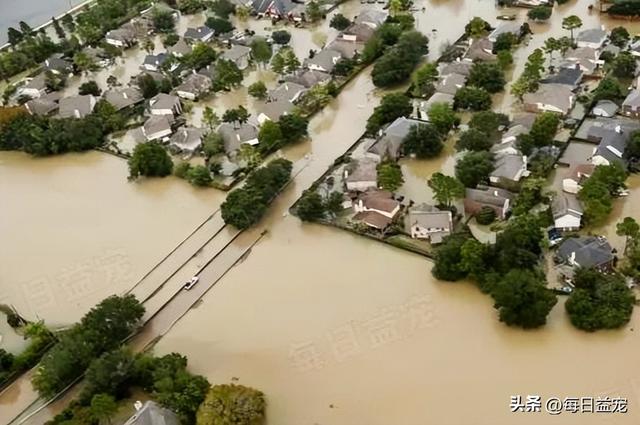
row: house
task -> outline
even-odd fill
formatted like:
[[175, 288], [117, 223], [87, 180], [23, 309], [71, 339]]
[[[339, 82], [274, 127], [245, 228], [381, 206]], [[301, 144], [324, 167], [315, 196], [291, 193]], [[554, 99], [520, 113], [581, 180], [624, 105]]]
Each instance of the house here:
[[419, 101], [417, 109], [417, 115], [420, 120], [429, 121], [428, 112], [433, 105], [437, 103], [445, 103], [453, 107], [454, 101], [454, 96], [450, 94], [445, 93], [435, 92], [429, 99], [425, 101]]
[[258, 136], [258, 129], [253, 124], [247, 123], [222, 123], [217, 130], [218, 134], [223, 138], [225, 152], [230, 156], [239, 150], [242, 144], [247, 144], [253, 146], [257, 145], [259, 143]]
[[354, 22], [357, 24], [364, 24], [369, 26], [374, 29], [376, 29], [382, 25], [387, 19], [389, 15], [388, 11], [383, 10], [379, 10], [371, 8], [367, 8], [362, 10], [359, 15], [355, 17]]
[[412, 126], [419, 125], [426, 125], [421, 121], [404, 117], [399, 117], [384, 130], [381, 135], [367, 151], [367, 155], [372, 158], [376, 159], [380, 161], [386, 158], [398, 159], [401, 155], [401, 149], [403, 141], [408, 134]]
[[152, 115], [178, 115], [182, 113], [182, 108], [179, 97], [163, 93], [160, 93], [150, 99], [149, 104], [149, 108]]
[[[158, 72], [160, 71], [162, 66], [171, 56], [165, 53], [161, 53], [157, 55], [148, 55], [146, 56], [142, 65], [142, 69], [147, 71]], [[179, 63], [174, 63], [169, 71], [172, 71], [176, 69]]]
[[523, 97], [524, 109], [529, 112], [553, 112], [563, 115], [567, 115], [573, 107], [575, 99], [575, 95], [568, 86], [560, 84], [540, 84], [538, 90], [534, 93], [526, 93]]
[[559, 67], [562, 68], [568, 68], [579, 69], [586, 75], [593, 75], [602, 61], [599, 60], [599, 52], [595, 49], [588, 47], [581, 47], [568, 50], [564, 58]]
[[167, 48], [167, 53], [179, 58], [183, 57], [188, 54], [192, 52], [192, 47], [188, 44], [184, 38], [180, 38], [174, 45]]
[[184, 34], [184, 39], [194, 42], [206, 42], [210, 40], [214, 35], [214, 30], [204, 25], [196, 28], [191, 27], [186, 30]]
[[380, 191], [376, 190], [363, 193], [354, 200], [353, 207], [356, 213], [354, 220], [360, 221], [370, 227], [380, 230], [384, 230], [393, 220], [400, 210], [400, 203], [392, 197], [391, 193], [384, 191]]
[[69, 60], [63, 59], [62, 54], [58, 53], [51, 56], [43, 62], [43, 67], [46, 71], [50, 71], [55, 74], [65, 74], [67, 75], [73, 72], [73, 64]]
[[441, 93], [455, 95], [457, 91], [465, 85], [467, 79], [464, 75], [453, 73], [443, 76], [441, 76], [438, 83], [435, 86], [435, 91]]
[[317, 71], [305, 70], [303, 71], [299, 71], [294, 74], [284, 77], [284, 81], [298, 84], [305, 87], [309, 89], [314, 86], [318, 84], [323, 84], [331, 80], [331, 75], [325, 72]]
[[640, 90], [636, 89], [630, 91], [622, 104], [621, 109], [621, 113], [622, 115], [634, 118], [640, 118]]
[[151, 141], [164, 138], [172, 134], [172, 126], [174, 119], [172, 115], [152, 115], [144, 124], [142, 128], [143, 134], [147, 140], [147, 141]]
[[84, 118], [92, 112], [97, 101], [93, 95], [79, 95], [60, 99], [59, 104], [59, 111], [58, 116], [61, 118]]
[[259, 113], [257, 119], [259, 124], [261, 125], [268, 120], [276, 122], [280, 119], [281, 116], [291, 113], [294, 109], [295, 105], [291, 102], [286, 99], [278, 99], [271, 102], [265, 102], [261, 103], [258, 107]]
[[197, 72], [199, 74], [208, 77], [212, 82], [217, 80], [217, 73], [216, 66], [215, 64], [211, 64], [201, 69]]
[[163, 73], [152, 71], [143, 71], [142, 73], [136, 76], [132, 76], [130, 81], [130, 85], [140, 86], [139, 85], [139, 79], [144, 76], [148, 76], [152, 77], [155, 82], [158, 83], [163, 83], [161, 82], [167, 78], [162, 74]]
[[604, 117], [609, 118], [614, 117], [619, 109], [618, 105], [614, 102], [606, 99], [598, 101], [592, 110], [592, 114], [596, 116]]
[[568, 265], [575, 268], [579, 267], [584, 268], [593, 268], [602, 271], [611, 271], [614, 261], [614, 253], [612, 247], [604, 237], [600, 236], [587, 236], [585, 237], [574, 237], [564, 240], [558, 247], [555, 258], [556, 262]]
[[361, 53], [365, 45], [365, 43], [357, 41], [347, 41], [339, 38], [334, 40], [326, 46], [326, 48], [340, 53], [342, 58], [353, 59]]
[[375, 32], [374, 28], [366, 24], [362, 23], [353, 23], [340, 34], [338, 38], [345, 41], [366, 43], [373, 36]]
[[222, 53], [221, 58], [227, 60], [231, 61], [236, 64], [239, 69], [242, 70], [248, 68], [250, 61], [251, 53], [251, 49], [250, 47], [234, 44], [231, 48], [226, 50]]
[[480, 211], [484, 207], [490, 207], [495, 211], [497, 218], [504, 219], [511, 206], [511, 202], [515, 197], [512, 193], [506, 190], [483, 185], [479, 185], [476, 189], [466, 188], [464, 203], [465, 214], [474, 215]]
[[114, 107], [116, 111], [119, 111], [130, 107], [143, 101], [144, 99], [140, 90], [134, 87], [128, 87], [126, 88], [115, 88], [107, 91], [103, 94], [103, 98]]
[[288, 82], [284, 82], [279, 86], [275, 89], [269, 92], [268, 97], [271, 101], [286, 100], [294, 104], [298, 102], [302, 96], [309, 90], [305, 87], [296, 83]]
[[105, 42], [113, 46], [121, 48], [127, 48], [133, 46], [137, 40], [137, 36], [135, 28], [130, 24], [126, 24], [121, 27], [117, 29], [113, 30], [107, 32], [105, 36]]
[[573, 167], [570, 171], [569, 176], [563, 179], [562, 183], [563, 191], [573, 194], [577, 194], [581, 188], [582, 183], [592, 175], [595, 169], [595, 165], [591, 164], [580, 164]]
[[602, 126], [592, 125], [588, 131], [587, 138], [592, 141], [597, 141], [599, 144], [594, 150], [593, 154], [589, 161], [594, 165], [609, 165], [616, 162], [625, 167], [627, 163], [624, 154], [630, 134], [622, 125], [616, 125], [613, 129], [609, 126]]
[[493, 42], [484, 36], [483, 38], [476, 39], [474, 40], [470, 40], [470, 45], [465, 55], [466, 60], [479, 61], [492, 61], [497, 59], [497, 56], [493, 52]]
[[540, 83], [547, 84], [558, 84], [565, 85], [569, 86], [573, 90], [578, 87], [581, 81], [583, 76], [583, 72], [579, 68], [575, 67], [571, 68], [562, 68], [556, 73], [541, 80]]
[[25, 107], [30, 114], [33, 115], [47, 116], [51, 115], [58, 110], [59, 106], [58, 102], [59, 102], [61, 95], [58, 93], [51, 93], [45, 95], [38, 98], [32, 99], [25, 103]]
[[525, 125], [521, 124], [515, 124], [510, 127], [507, 130], [501, 137], [501, 144], [510, 143], [517, 141], [518, 136], [529, 133], [530, 128]]
[[494, 169], [490, 174], [489, 178], [491, 183], [497, 183], [506, 181], [509, 182], [518, 182], [523, 177], [528, 175], [527, 166], [527, 157], [517, 153], [503, 153], [505, 154], [498, 155], [494, 163]]
[[453, 228], [452, 213], [449, 211], [443, 211], [433, 206], [425, 204], [421, 204], [410, 208], [405, 218], [405, 230], [415, 239], [427, 239], [433, 244], [441, 243], [443, 239], [451, 234]]
[[321, 50], [312, 57], [314, 58], [308, 58], [305, 60], [305, 64], [308, 69], [323, 72], [330, 73], [334, 70], [335, 65], [342, 57], [340, 52], [326, 48]]
[[579, 32], [577, 35], [575, 40], [578, 47], [586, 47], [594, 49], [601, 49], [606, 41], [608, 36], [606, 31], [602, 28], [596, 28], [594, 29], [587, 29]]
[[459, 60], [452, 62], [443, 62], [438, 65], [439, 76], [445, 76], [451, 74], [459, 74], [467, 77], [470, 75], [471, 69], [473, 66], [473, 60], [463, 59], [465, 60]]
[[47, 92], [46, 76], [44, 72], [32, 78], [27, 81], [26, 84], [18, 88], [17, 92], [18, 96], [25, 96], [29, 97], [33, 99], [38, 98], [45, 95]]
[[377, 167], [379, 162], [371, 158], [363, 158], [358, 160], [353, 161], [350, 165], [344, 172], [345, 176], [346, 188], [349, 191], [365, 192], [369, 190], [377, 189]]
[[195, 100], [207, 92], [212, 88], [213, 84], [212, 80], [205, 75], [195, 73], [191, 73], [184, 81], [184, 82], [175, 88], [175, 92], [179, 97], [190, 100]]
[[136, 412], [123, 425], [180, 425], [177, 415], [170, 410], [162, 407], [153, 401], [148, 401], [143, 404], [139, 401], [135, 403]]
[[292, 18], [291, 13], [296, 6], [297, 5], [290, 0], [254, 0], [252, 4], [252, 8], [258, 15], [277, 19], [288, 18]]
[[488, 40], [495, 43], [499, 35], [507, 33], [511, 33], [517, 37], [519, 37], [521, 32], [520, 24], [516, 22], [503, 22], [496, 27], [488, 36]]
[[170, 148], [179, 152], [193, 154], [202, 147], [204, 132], [202, 129], [193, 127], [180, 127], [171, 137], [169, 143]]
[[90, 47], [86, 47], [81, 51], [97, 66], [103, 68], [114, 62], [112, 58], [111, 59], [104, 49], [100, 47], [96, 48]]
[[554, 227], [559, 230], [564, 231], [574, 231], [580, 229], [581, 225], [581, 219], [584, 212], [581, 204], [574, 194], [559, 193], [553, 200], [551, 208], [554, 221]]

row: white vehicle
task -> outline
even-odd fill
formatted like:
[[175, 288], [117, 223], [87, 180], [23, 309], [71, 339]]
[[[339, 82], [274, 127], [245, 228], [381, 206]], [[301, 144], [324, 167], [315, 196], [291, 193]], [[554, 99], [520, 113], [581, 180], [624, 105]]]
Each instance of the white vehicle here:
[[199, 277], [198, 276], [194, 276], [184, 285], [184, 289], [186, 290], [190, 290], [192, 288], [198, 283], [199, 279]]

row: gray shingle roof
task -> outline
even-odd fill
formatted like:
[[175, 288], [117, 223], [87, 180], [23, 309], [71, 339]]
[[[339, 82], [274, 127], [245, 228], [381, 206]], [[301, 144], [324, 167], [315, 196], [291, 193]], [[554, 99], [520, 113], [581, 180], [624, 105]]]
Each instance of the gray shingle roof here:
[[181, 127], [173, 134], [170, 140], [170, 145], [183, 151], [194, 152], [202, 146], [202, 139], [204, 132], [202, 129], [193, 127]]
[[181, 85], [177, 86], [175, 90], [194, 94], [196, 97], [208, 91], [212, 87], [212, 83], [211, 79], [207, 76], [202, 74], [190, 74], [184, 81]]
[[127, 420], [124, 425], [181, 425], [176, 414], [169, 410], [160, 406], [152, 401], [147, 401], [134, 415]]
[[294, 109], [295, 105], [286, 99], [280, 99], [270, 102], [263, 102], [258, 109], [259, 109], [261, 113], [267, 116], [270, 120], [274, 121], [278, 121], [280, 117], [284, 114], [289, 113]]
[[362, 10], [359, 14], [354, 20], [355, 23], [363, 23], [372, 26], [376, 27], [384, 23], [389, 15], [387, 11], [380, 10], [368, 7]]
[[144, 60], [143, 64], [146, 65], [150, 65], [158, 67], [160, 67], [169, 57], [170, 56], [164, 53], [161, 53], [157, 55], [147, 55]]
[[138, 103], [144, 100], [141, 92], [136, 88], [132, 87], [123, 88], [113, 89], [106, 91], [103, 96], [105, 100], [111, 104], [117, 110], [121, 110], [128, 107]]
[[584, 268], [599, 267], [613, 260], [612, 248], [605, 238], [601, 237], [590, 236], [586, 237], [579, 237], [567, 239], [559, 245], [557, 253], [558, 258], [565, 262], [570, 263], [572, 255], [575, 255], [574, 262], [579, 266]]
[[525, 163], [522, 155], [516, 154], [505, 154], [497, 157], [494, 163], [495, 168], [491, 174], [492, 177], [503, 178], [516, 181], [520, 178]]
[[538, 90], [534, 93], [526, 93], [523, 98], [525, 104], [544, 104], [553, 106], [559, 109], [564, 113], [566, 113], [571, 109], [573, 94], [571, 90], [568, 86], [560, 84], [540, 84]]
[[278, 100], [285, 99], [291, 102], [297, 101], [302, 94], [307, 91], [307, 88], [299, 84], [292, 82], [285, 82], [279, 86], [275, 89], [269, 92], [269, 98], [273, 100]]
[[82, 118], [88, 115], [92, 112], [95, 105], [95, 98], [91, 95], [80, 95], [60, 99], [59, 105], [59, 116], [63, 118]]
[[180, 101], [178, 97], [176, 96], [163, 93], [160, 93], [150, 99], [150, 109], [154, 110], [167, 109], [173, 109]]
[[220, 58], [224, 59], [229, 60], [234, 62], [245, 56], [249, 56], [251, 52], [251, 48], [242, 45], [234, 44], [231, 48], [226, 50], [225, 49]]
[[600, 28], [595, 28], [593, 29], [587, 29], [582, 31], [577, 34], [576, 41], [578, 42], [599, 43], [605, 40], [607, 36], [607, 32]]
[[439, 92], [448, 94], [455, 95], [458, 90], [465, 85], [467, 79], [464, 75], [454, 73], [441, 77], [438, 83], [435, 87], [436, 92]]
[[635, 89], [631, 91], [630, 91], [623, 103], [623, 107], [628, 107], [634, 110], [637, 110], [640, 106], [640, 90]]
[[319, 71], [311, 70], [307, 70], [291, 75], [285, 77], [285, 81], [289, 82], [293, 82], [301, 85], [307, 88], [309, 88], [317, 84], [321, 83], [330, 79], [331, 75], [327, 73]]
[[180, 38], [174, 45], [167, 48], [168, 53], [180, 56], [181, 55], [186, 55], [190, 53], [191, 53], [192, 49], [190, 45], [186, 42], [184, 38]]
[[567, 85], [572, 87], [576, 87], [580, 82], [584, 73], [580, 69], [570, 68], [561, 68], [557, 73], [550, 76], [542, 80], [541, 79], [541, 83], [554, 84], [558, 84]]
[[223, 139], [225, 151], [230, 154], [238, 150], [242, 143], [246, 143], [258, 138], [258, 129], [253, 125], [249, 123], [236, 124], [230, 123], [223, 123], [218, 127], [217, 131]]
[[214, 30], [206, 26], [201, 26], [196, 28], [188, 28], [185, 33], [184, 36], [185, 39], [200, 40], [206, 39], [208, 37], [213, 36]]
[[150, 136], [158, 132], [165, 130], [170, 130], [173, 122], [173, 117], [168, 115], [153, 115], [143, 124], [144, 134]]
[[254, 0], [252, 5], [254, 10], [258, 13], [265, 13], [270, 7], [282, 16], [286, 15], [288, 13], [293, 10], [297, 6], [290, 0]]
[[335, 63], [341, 58], [341, 54], [337, 51], [326, 48], [315, 54], [313, 58], [306, 59], [307, 66], [312, 64], [322, 68], [328, 72], [331, 72], [335, 66]]
[[464, 197], [481, 204], [490, 205], [499, 207], [503, 207], [506, 200], [510, 200], [514, 198], [514, 195], [510, 192], [503, 189], [492, 187], [479, 185], [476, 189], [470, 188], [466, 188]]
[[564, 216], [568, 214], [577, 217], [581, 217], [583, 213], [583, 209], [581, 204], [575, 195], [566, 193], [559, 193], [554, 199], [552, 205], [552, 213], [554, 219]]
[[61, 96], [57, 93], [50, 93], [50, 94], [28, 101], [25, 105], [29, 112], [34, 115], [48, 115], [50, 114], [59, 108], [58, 102]]
[[370, 147], [368, 151], [383, 157], [388, 155], [393, 158], [397, 158], [399, 156], [401, 147], [405, 137], [409, 132], [411, 127], [417, 125], [426, 125], [425, 122], [404, 117], [399, 117], [385, 129], [381, 137]]
[[345, 182], [352, 183], [367, 181], [377, 181], [377, 170], [378, 162], [372, 159], [368, 158], [361, 158], [363, 159], [356, 160], [351, 168], [353, 169], [348, 175]]

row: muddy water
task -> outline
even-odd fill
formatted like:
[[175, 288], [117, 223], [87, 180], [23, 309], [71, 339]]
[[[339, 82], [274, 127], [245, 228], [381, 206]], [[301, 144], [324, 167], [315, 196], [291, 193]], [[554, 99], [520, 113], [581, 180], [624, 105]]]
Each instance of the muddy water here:
[[91, 306], [106, 296], [126, 290], [218, 207], [224, 195], [214, 190], [198, 190], [173, 177], [128, 183], [126, 161], [100, 153], [76, 154], [44, 159], [34, 159], [23, 154], [2, 152], [0, 156], [0, 197], [4, 199], [0, 221], [0, 302], [12, 304], [27, 318], [43, 318], [51, 325], [69, 324], [77, 320]]

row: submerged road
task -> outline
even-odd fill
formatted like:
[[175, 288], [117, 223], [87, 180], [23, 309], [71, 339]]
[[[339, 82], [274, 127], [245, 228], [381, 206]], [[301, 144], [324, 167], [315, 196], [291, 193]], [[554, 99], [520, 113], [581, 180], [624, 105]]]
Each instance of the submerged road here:
[[[163, 259], [129, 291], [143, 301], [147, 311], [143, 319], [145, 324], [129, 343], [137, 351], [144, 349], [167, 333], [175, 323], [197, 305], [202, 296], [224, 277], [226, 273], [250, 254], [252, 249], [259, 249], [261, 238], [268, 237], [268, 229], [274, 221], [281, 220], [291, 206], [308, 187], [324, 173], [337, 157], [341, 156], [363, 133], [367, 119], [380, 100], [373, 93], [369, 67], [353, 79], [325, 109], [314, 116], [309, 125], [310, 141], [283, 150], [282, 155], [294, 162], [291, 181], [271, 206], [266, 217], [254, 228], [241, 232], [224, 225], [218, 211], [214, 214]], [[0, 395], [0, 423], [40, 425], [59, 413], [77, 392], [78, 384], [55, 401], [51, 402], [39, 400], [29, 381], [30, 374], [26, 374]], [[188, 291], [182, 289], [185, 282], [193, 275], [198, 275], [200, 280], [194, 288]], [[11, 400], [5, 404], [4, 397]]]

